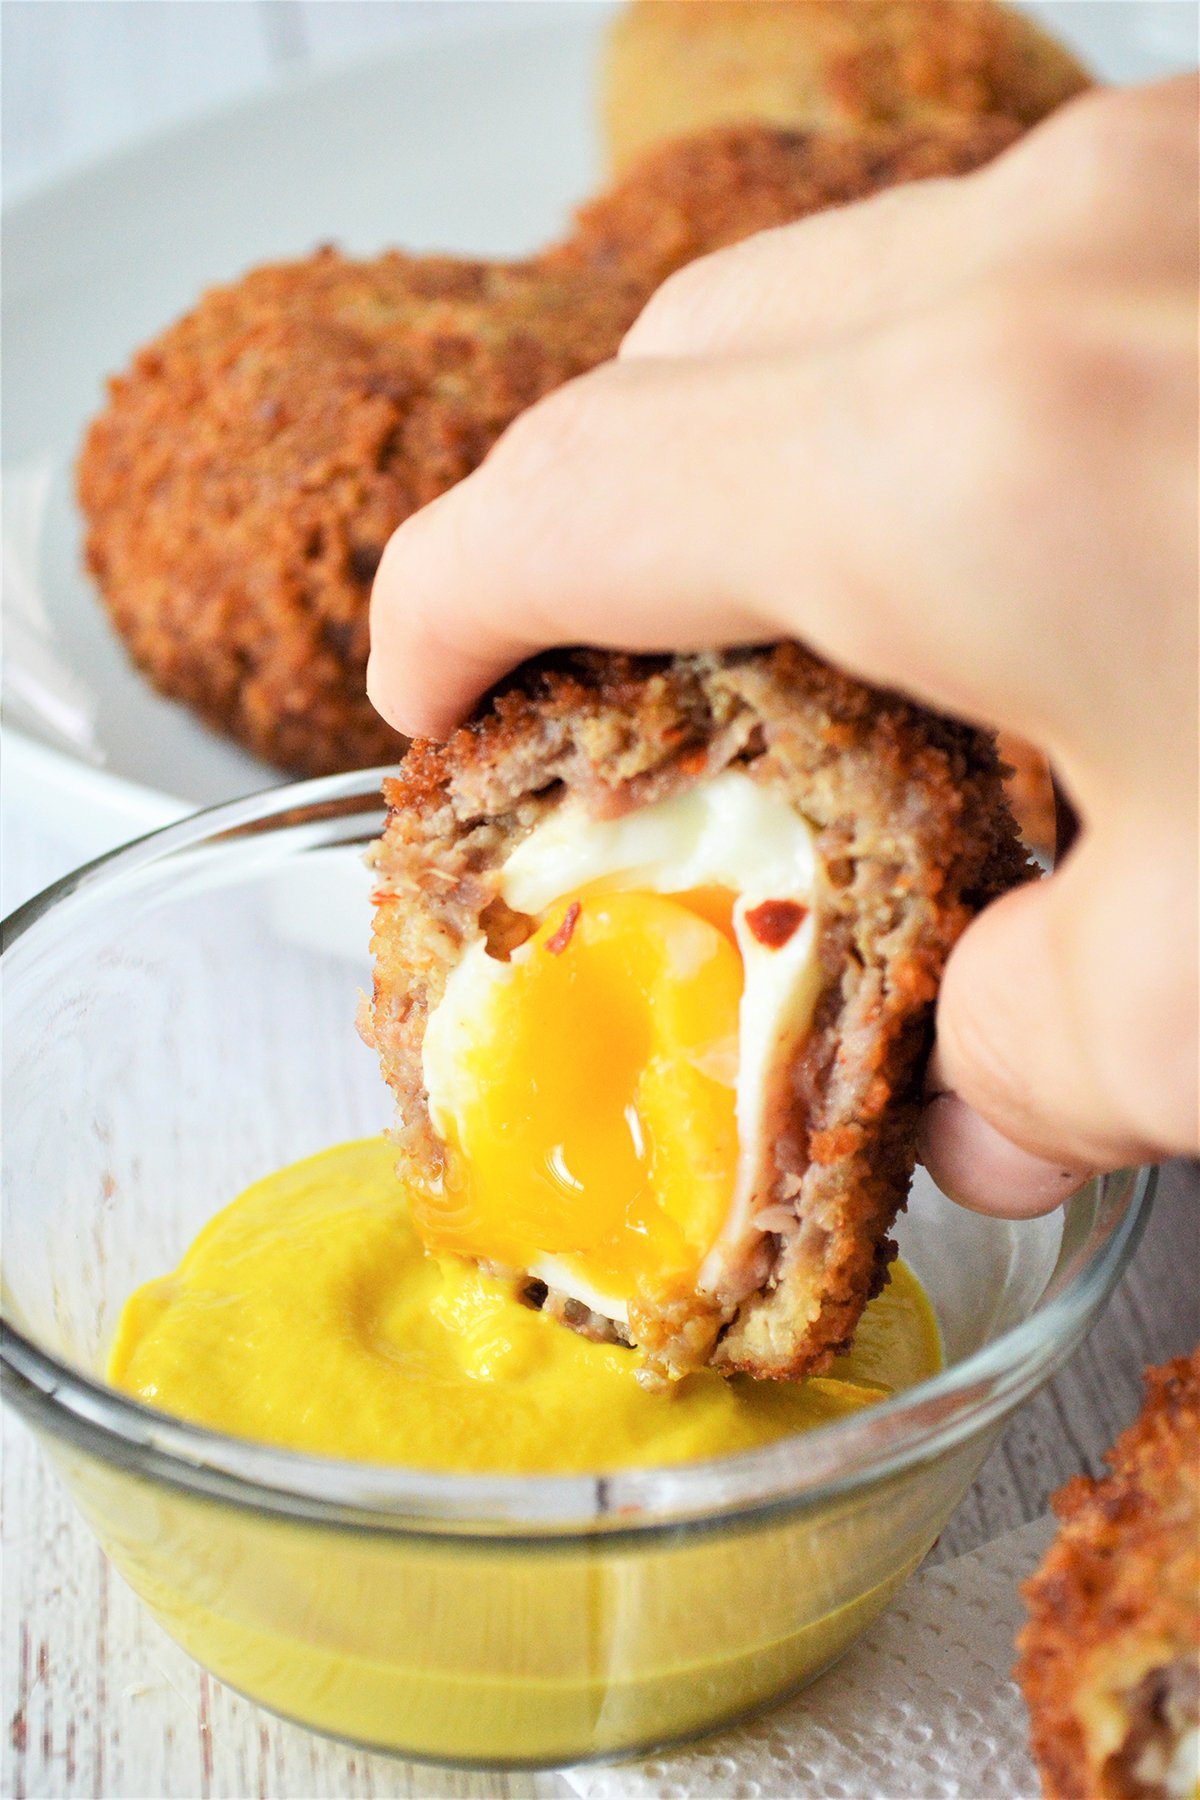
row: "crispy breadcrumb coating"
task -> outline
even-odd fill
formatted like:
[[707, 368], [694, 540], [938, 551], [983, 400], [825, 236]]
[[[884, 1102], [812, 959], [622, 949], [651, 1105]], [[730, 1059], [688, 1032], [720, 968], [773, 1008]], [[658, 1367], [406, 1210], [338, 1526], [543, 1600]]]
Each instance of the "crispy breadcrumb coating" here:
[[1066, 50], [1017, 9], [978, 0], [638, 0], [614, 21], [606, 53], [601, 109], [611, 163], [622, 169], [656, 142], [722, 123], [755, 121], [808, 130], [857, 130], [904, 123], [929, 125], [1001, 115], [1029, 126], [1089, 84], [1087, 75]]
[[1050, 860], [1056, 855], [1056, 819], [1054, 794], [1048, 760], [1038, 749], [1012, 734], [1000, 732], [997, 739], [999, 752], [1009, 771], [1006, 777], [1006, 791], [1024, 840], [1033, 850]]
[[388, 254], [357, 262], [326, 248], [301, 261], [264, 267], [203, 297], [197, 308], [140, 353], [129, 372], [111, 381], [108, 406], [88, 432], [79, 465], [79, 494], [88, 523], [86, 558], [133, 658], [158, 686], [268, 760], [296, 773], [322, 773], [394, 760], [403, 743], [369, 705], [364, 686], [370, 585], [388, 536], [403, 519], [473, 469], [510, 419], [544, 393], [612, 354], [645, 297], [618, 273], [598, 284], [585, 271]]
[[572, 262], [583, 256], [599, 270], [614, 268], [637, 272], [651, 291], [683, 264], [770, 227], [776, 227], [909, 181], [970, 173], [1019, 138], [1021, 128], [1011, 119], [947, 120], [938, 126], [913, 125], [856, 133], [770, 128], [747, 122], [723, 125], [651, 149], [630, 174], [576, 212], [576, 233], [556, 255]]
[[[671, 1377], [703, 1364], [783, 1379], [822, 1369], [851, 1338], [864, 1304], [882, 1287], [894, 1249], [887, 1238], [910, 1181], [934, 998], [949, 949], [978, 908], [1027, 874], [989, 738], [838, 673], [797, 646], [663, 659], [576, 653], [529, 664], [448, 744], [416, 743], [386, 786], [391, 815], [376, 851], [375, 984], [370, 1031], [396, 1102], [401, 1176], [428, 1188], [441, 1178], [447, 1154], [430, 1121], [422, 1067], [424, 1028], [460, 958], [480, 937], [502, 955], [534, 928], [500, 904], [503, 866], [514, 847], [568, 797], [596, 818], [625, 813], [736, 766], [784, 795], [815, 833], [819, 873], [816, 897], [821, 982], [809, 1030], [790, 1060], [783, 1110], [772, 1122], [755, 1207], [769, 1223], [751, 1228], [734, 1264], [714, 1284], [677, 1303], [633, 1302], [628, 1329], [652, 1372]], [[611, 1323], [551, 1289], [544, 1303], [567, 1322], [596, 1335], [621, 1336]], [[503, 1270], [518, 1292], [528, 1290], [529, 1272]]]
[[585, 212], [569, 240], [528, 263], [488, 263], [394, 253], [355, 262], [328, 248], [300, 261], [264, 267], [208, 294], [110, 383], [108, 404], [88, 431], [77, 471], [89, 566], [132, 657], [155, 685], [267, 760], [297, 774], [322, 773], [394, 760], [402, 744], [365, 698], [369, 588], [385, 542], [396, 525], [475, 467], [507, 424], [543, 393], [611, 356], [654, 287], [682, 262], [758, 228], [852, 199], [894, 182], [974, 167], [1008, 142], [1013, 130], [987, 123], [977, 131], [906, 128], [853, 144], [755, 126], [664, 150]]
[[1157, 1800], [1194, 1795], [1200, 1787], [1200, 1349], [1147, 1373], [1147, 1399], [1141, 1414], [1109, 1453], [1110, 1473], [1099, 1480], [1077, 1477], [1053, 1499], [1062, 1526], [1039, 1571], [1024, 1587], [1030, 1618], [1020, 1635], [1017, 1673], [1030, 1712], [1033, 1745], [1047, 1800]]

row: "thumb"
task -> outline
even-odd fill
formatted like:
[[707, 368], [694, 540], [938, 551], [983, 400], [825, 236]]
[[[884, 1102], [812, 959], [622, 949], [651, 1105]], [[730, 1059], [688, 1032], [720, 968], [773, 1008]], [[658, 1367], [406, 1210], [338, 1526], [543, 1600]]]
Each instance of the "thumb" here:
[[1050, 1210], [1094, 1171], [1149, 1160], [1193, 1147], [1195, 1127], [1195, 981], [1179, 962], [1192, 936], [1186, 922], [1186, 873], [1159, 859], [1157, 877], [1148, 878], [1146, 844], [1133, 851], [1093, 834], [1084, 838], [1056, 875], [1010, 893], [983, 913], [959, 940], [946, 966], [937, 1013], [937, 1050], [931, 1072], [934, 1095], [923, 1119], [922, 1158], [940, 1186], [963, 1203], [985, 1211], [1024, 1217]]

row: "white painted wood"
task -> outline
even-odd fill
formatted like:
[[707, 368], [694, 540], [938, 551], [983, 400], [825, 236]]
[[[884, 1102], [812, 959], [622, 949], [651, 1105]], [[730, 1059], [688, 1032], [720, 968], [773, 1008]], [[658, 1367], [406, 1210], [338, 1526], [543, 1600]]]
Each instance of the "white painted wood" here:
[[272, 1717], [205, 1674], [158, 1627], [110, 1567], [24, 1428], [6, 1411], [3, 1439], [4, 1572], [3, 1577], [4, 1764], [0, 1790], [9, 1800], [42, 1795], [49, 1800], [251, 1800], [313, 1800], [320, 1795], [352, 1800], [400, 1800], [409, 1797], [491, 1800], [560, 1796], [570, 1791], [556, 1774], [505, 1778], [448, 1772], [354, 1751]]

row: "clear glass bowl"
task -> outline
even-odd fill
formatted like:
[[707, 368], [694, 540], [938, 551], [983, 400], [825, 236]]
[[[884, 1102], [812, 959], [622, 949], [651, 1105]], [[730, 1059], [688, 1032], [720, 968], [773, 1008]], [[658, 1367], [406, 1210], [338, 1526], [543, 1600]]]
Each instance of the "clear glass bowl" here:
[[1010, 1413], [1070, 1355], [1117, 1281], [1137, 1238], [1152, 1178], [1123, 1172], [1092, 1184], [1056, 1218], [1017, 1225], [964, 1213], [920, 1177], [898, 1237], [937, 1310], [949, 1366], [935, 1379], [872, 1411], [759, 1451], [691, 1466], [572, 1478], [442, 1476], [304, 1457], [194, 1428], [131, 1401], [103, 1383], [104, 1358], [122, 1303], [134, 1285], [170, 1269], [205, 1220], [255, 1177], [334, 1142], [382, 1130], [391, 1107], [374, 1062], [353, 1031], [357, 987], [366, 985], [369, 878], [360, 854], [383, 822], [377, 771], [272, 791], [195, 817], [81, 870], [12, 916], [4, 936], [4, 1362], [8, 1396], [34, 1427], [113, 1561], [174, 1637], [223, 1680], [282, 1714], [368, 1746], [457, 1763], [528, 1766], [641, 1751], [702, 1732], [767, 1704], [838, 1657], [926, 1553]]

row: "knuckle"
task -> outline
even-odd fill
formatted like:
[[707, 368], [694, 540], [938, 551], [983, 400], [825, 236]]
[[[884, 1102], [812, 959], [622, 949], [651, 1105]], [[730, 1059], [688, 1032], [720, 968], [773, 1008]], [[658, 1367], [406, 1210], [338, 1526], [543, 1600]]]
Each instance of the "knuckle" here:
[[[1053, 138], [1054, 193], [1060, 207], [1102, 214], [1138, 201], [1139, 197], [1157, 196], [1163, 172], [1177, 159], [1180, 135], [1174, 108], [1163, 108], [1154, 95], [1133, 87], [1090, 94], [1072, 105], [1046, 128], [1047, 138]], [[1038, 181], [1045, 182], [1043, 159], [1035, 158]]]
[[597, 494], [606, 495], [613, 485], [615, 467], [624, 467], [629, 454], [626, 393], [631, 384], [616, 364], [609, 364], [549, 393], [509, 424], [480, 467], [446, 497], [454, 506], [458, 567], [478, 571], [492, 569], [501, 554], [516, 568], [540, 569], [584, 533]]
[[1019, 289], [1009, 292], [997, 291], [963, 309], [957, 318], [947, 321], [941, 349], [949, 364], [942, 377], [953, 398], [951, 417], [956, 419], [961, 436], [959, 465], [966, 479], [978, 487], [981, 503], [988, 504], [997, 481], [1024, 477], [1041, 456], [1047, 434], [1057, 428], [1055, 386], [1061, 387], [1064, 363], [1072, 354], [1070, 333], [1056, 303], [1038, 299]]
[[1120, 429], [1141, 384], [1138, 343], [1073, 283], [1019, 284], [977, 300], [947, 335], [953, 364], [948, 376], [960, 396], [954, 410], [963, 436], [961, 464], [980, 505], [994, 509], [1017, 495], [1052, 484], [1058, 492], [1088, 463], [1090, 452]]
[[703, 291], [706, 283], [696, 264], [673, 273], [654, 293], [622, 341], [619, 352], [620, 357], [677, 355], [682, 347], [692, 341], [697, 312], [701, 306]]
[[604, 411], [605, 370], [598, 370], [575, 379], [549, 393], [518, 415], [507, 427], [490, 452], [484, 465], [489, 474], [488, 497], [519, 486], [521, 492], [533, 494], [568, 462], [574, 462], [597, 431]]
[[[1085, 546], [1107, 542], [1138, 494], [1140, 508], [1159, 504], [1147, 471], [1182, 465], [1194, 472], [1194, 451], [1188, 456], [1186, 432], [1195, 427], [1172, 398], [1181, 386], [1178, 368], [1136, 306], [1093, 293], [1081, 282], [1021, 283], [960, 304], [940, 318], [924, 376], [931, 389], [919, 461], [936, 464], [943, 477], [938, 503], [972, 541], [990, 545], [1026, 571], [1088, 567]], [[1009, 521], [1018, 541], [1006, 545], [997, 521]]]
[[754, 335], [764, 295], [769, 298], [790, 273], [794, 225], [761, 230], [748, 238], [712, 251], [673, 273], [653, 294], [621, 344], [619, 357], [677, 357], [727, 349]]

